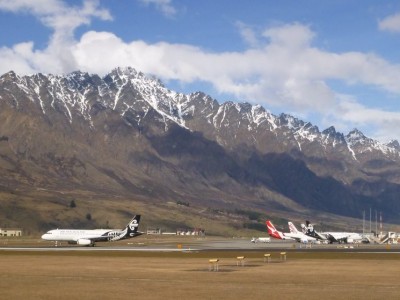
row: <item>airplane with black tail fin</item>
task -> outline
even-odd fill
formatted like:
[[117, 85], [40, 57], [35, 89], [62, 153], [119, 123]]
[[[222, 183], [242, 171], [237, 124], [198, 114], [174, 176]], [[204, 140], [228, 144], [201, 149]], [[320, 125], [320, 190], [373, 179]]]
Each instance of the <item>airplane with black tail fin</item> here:
[[352, 232], [318, 232], [314, 230], [313, 224], [311, 224], [307, 219], [306, 224], [306, 225], [302, 224], [302, 230], [306, 235], [314, 237], [318, 239], [327, 241], [330, 243], [358, 243], [363, 241], [364, 240], [361, 234]]
[[306, 225], [302, 224], [301, 223], [302, 232], [307, 235], [315, 238], [322, 241], [327, 241], [328, 239], [325, 235], [316, 231], [311, 223], [307, 220], [306, 221]]
[[141, 216], [136, 214], [127, 225], [124, 229], [95, 229], [91, 230], [85, 229], [54, 229], [49, 231], [41, 236], [43, 240], [59, 242], [67, 242], [70, 244], [76, 244], [84, 246], [94, 246], [96, 242], [112, 241], [116, 241], [124, 239], [131, 238], [141, 235], [144, 232], [139, 232], [138, 229]]

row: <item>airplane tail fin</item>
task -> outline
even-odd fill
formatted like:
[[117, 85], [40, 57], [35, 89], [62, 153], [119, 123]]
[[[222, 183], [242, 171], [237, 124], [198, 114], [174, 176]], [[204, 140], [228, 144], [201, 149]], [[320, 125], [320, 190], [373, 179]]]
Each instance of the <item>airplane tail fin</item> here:
[[272, 223], [272, 222], [268, 220], [267, 219], [266, 224], [268, 230], [268, 234], [272, 237], [278, 239], [283, 239], [283, 237], [282, 233], [277, 230], [276, 229]]
[[115, 241], [133, 237], [143, 234], [143, 233], [138, 231], [138, 228], [140, 220], [141, 215], [135, 215], [127, 225], [124, 230], [120, 232], [117, 236], [116, 236], [109, 240], [111, 241]]
[[135, 215], [132, 219], [128, 224], [126, 227], [127, 231], [126, 237], [133, 237], [142, 234], [141, 232], [138, 232], [139, 223], [140, 221], [141, 215]]
[[307, 232], [311, 234], [315, 234], [315, 230], [314, 229], [313, 224], [311, 224], [307, 219], [306, 223], [307, 227]]
[[304, 234], [307, 234], [307, 229], [306, 225], [302, 223], [301, 225], [302, 231]]
[[298, 234], [299, 232], [295, 226], [292, 222], [288, 222], [288, 225], [291, 233]]
[[[305, 225], [303, 231], [306, 235], [311, 236], [316, 238], [318, 239], [325, 240], [328, 238], [325, 235], [318, 232], [314, 230], [313, 224], [309, 223], [311, 222], [307, 220], [306, 223], [306, 227]], [[302, 227], [303, 229], [303, 225], [302, 223]], [[305, 229], [305, 233], [304, 231]]]

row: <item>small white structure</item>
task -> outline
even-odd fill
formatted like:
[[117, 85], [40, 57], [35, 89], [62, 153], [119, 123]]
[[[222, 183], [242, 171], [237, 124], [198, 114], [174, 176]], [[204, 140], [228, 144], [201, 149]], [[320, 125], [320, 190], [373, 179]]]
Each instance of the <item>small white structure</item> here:
[[160, 235], [161, 233], [161, 229], [159, 228], [148, 228], [146, 232], [148, 236], [149, 235]]
[[387, 232], [387, 234], [384, 234], [382, 233], [377, 237], [380, 238], [380, 244], [386, 243], [389, 244], [397, 244], [398, 236], [395, 232]]
[[0, 228], [0, 236], [9, 237], [17, 237], [22, 236], [22, 229], [20, 228]]

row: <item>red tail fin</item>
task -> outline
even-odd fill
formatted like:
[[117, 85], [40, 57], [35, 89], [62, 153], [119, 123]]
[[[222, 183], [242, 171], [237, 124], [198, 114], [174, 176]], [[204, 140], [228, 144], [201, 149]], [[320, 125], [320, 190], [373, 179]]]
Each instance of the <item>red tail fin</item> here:
[[282, 234], [278, 231], [276, 229], [272, 223], [271, 221], [267, 220], [266, 223], [267, 228], [268, 232], [269, 235], [274, 238], [278, 239], [282, 239]]

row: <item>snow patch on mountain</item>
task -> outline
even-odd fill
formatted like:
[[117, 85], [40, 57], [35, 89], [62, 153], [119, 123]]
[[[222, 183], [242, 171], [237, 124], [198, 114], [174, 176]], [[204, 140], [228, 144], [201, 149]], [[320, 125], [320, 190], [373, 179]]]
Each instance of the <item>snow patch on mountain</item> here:
[[186, 95], [167, 89], [157, 78], [146, 75], [131, 68], [116, 68], [102, 78], [82, 72], [74, 72], [64, 76], [48, 74], [38, 74], [21, 77], [11, 71], [0, 77], [0, 85], [3, 92], [0, 98], [3, 102], [5, 98], [9, 98], [15, 107], [19, 106], [23, 95], [32, 102], [37, 104], [43, 114], [47, 114], [50, 109], [62, 112], [71, 124], [77, 113], [93, 126], [92, 117], [92, 108], [95, 102], [102, 107], [118, 112], [122, 117], [130, 116], [129, 122], [135, 121], [139, 126], [152, 109], [160, 116], [160, 120], [165, 123], [165, 131], [171, 122], [190, 130], [194, 130], [191, 126], [193, 120], [200, 120], [218, 133], [217, 140], [222, 142], [222, 132], [230, 131], [235, 139], [240, 130], [241, 137], [248, 131], [248, 142], [258, 146], [263, 133], [270, 132], [281, 140], [292, 140], [287, 145], [295, 143], [301, 151], [307, 145], [319, 145], [325, 151], [334, 148], [348, 149], [349, 155], [355, 160], [360, 153], [377, 152], [399, 158], [400, 146], [398, 142], [394, 141], [384, 144], [366, 137], [359, 131], [355, 129], [345, 136], [337, 132], [333, 126], [321, 132], [316, 126], [287, 114], [274, 115], [260, 105], [252, 105], [248, 103], [235, 103], [230, 101], [220, 104], [208, 95], [198, 92]]

